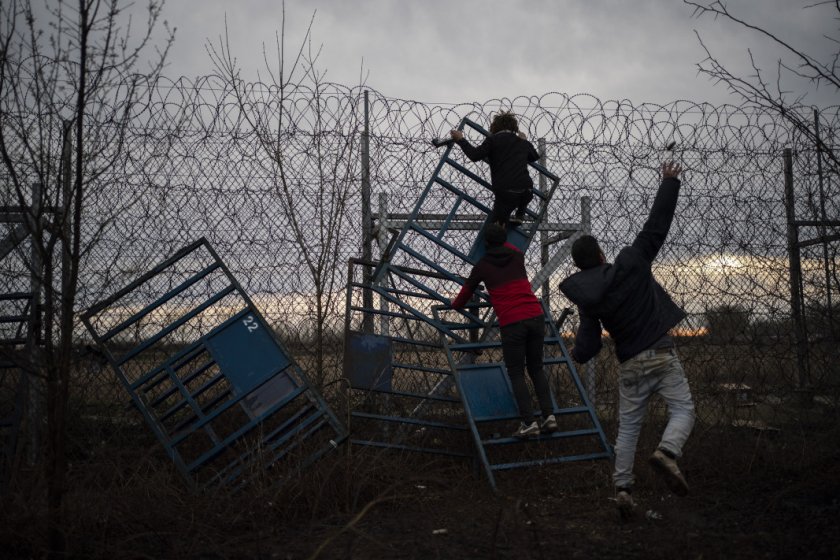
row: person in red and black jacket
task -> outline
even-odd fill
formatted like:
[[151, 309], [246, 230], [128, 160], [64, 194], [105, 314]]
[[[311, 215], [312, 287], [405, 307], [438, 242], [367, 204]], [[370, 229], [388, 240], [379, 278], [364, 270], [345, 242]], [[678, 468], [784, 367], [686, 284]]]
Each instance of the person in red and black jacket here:
[[[490, 135], [478, 146], [474, 146], [467, 141], [461, 131], [453, 129], [450, 133], [451, 137], [461, 148], [466, 156], [472, 161], [486, 160], [490, 164], [491, 188], [495, 195], [490, 220], [504, 226], [509, 222], [518, 226], [523, 222], [527, 205], [533, 198], [533, 181], [528, 172], [528, 163], [539, 160], [539, 155], [532, 143], [519, 131], [517, 118], [511, 112], [503, 112], [494, 116], [490, 126]], [[515, 215], [511, 219], [511, 213], [515, 210]]]
[[[484, 235], [487, 248], [485, 254], [474, 267], [451, 306], [455, 309], [463, 308], [469, 300], [480, 283], [484, 282], [499, 323], [504, 362], [510, 379], [521, 418], [521, 424], [513, 437], [526, 437], [535, 436], [542, 432], [550, 433], [557, 429], [548, 383], [543, 371], [544, 316], [541, 304], [532, 291], [526, 272], [523, 253], [507, 241], [506, 229], [495, 223], [491, 223], [486, 226]], [[540, 426], [534, 419], [531, 397], [524, 376], [525, 364], [536, 392], [543, 418]]]

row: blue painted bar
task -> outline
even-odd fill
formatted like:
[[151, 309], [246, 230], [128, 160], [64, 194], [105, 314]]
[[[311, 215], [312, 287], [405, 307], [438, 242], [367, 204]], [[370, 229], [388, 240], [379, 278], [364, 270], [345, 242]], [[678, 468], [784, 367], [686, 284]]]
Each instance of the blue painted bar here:
[[214, 263], [182, 283], [157, 300], [151, 303], [102, 335], [101, 340], [107, 341], [120, 332], [135, 324], [151, 312], [169, 301], [183, 291], [192, 286], [215, 270], [221, 265]]
[[[453, 159], [447, 158], [445, 162], [461, 173], [487, 189], [492, 191], [492, 186], [489, 181], [487, 181], [465, 167]], [[445, 181], [439, 178], [439, 181], [442, 185]], [[455, 188], [447, 183], [448, 187], [453, 189]]]
[[[352, 412], [353, 417], [377, 420], [381, 420], [387, 422], [414, 425], [437, 428], [448, 429], [458, 431], [465, 431], [469, 428], [461, 424], [457, 424], [422, 420], [416, 418], [389, 416], [358, 412]], [[459, 402], [456, 398], [453, 402]]]
[[545, 466], [553, 464], [580, 461], [586, 461], [606, 459], [611, 459], [611, 454], [604, 452], [583, 454], [565, 456], [561, 456], [543, 459], [509, 463], [497, 464], [491, 466], [494, 471], [518, 468], [529, 467]]
[[213, 305], [228, 295], [234, 292], [235, 287], [229, 286], [201, 304], [188, 313], [182, 315], [179, 319], [162, 329], [130, 351], [122, 355], [117, 361], [118, 365], [122, 365], [131, 359], [144, 351], [166, 336], [185, 324], [190, 320]]

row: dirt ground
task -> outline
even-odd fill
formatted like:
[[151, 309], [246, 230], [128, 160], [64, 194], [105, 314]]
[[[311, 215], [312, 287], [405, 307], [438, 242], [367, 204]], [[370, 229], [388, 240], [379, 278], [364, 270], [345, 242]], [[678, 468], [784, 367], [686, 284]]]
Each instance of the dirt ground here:
[[493, 495], [480, 480], [438, 480], [429, 485], [416, 483], [411, 497], [379, 506], [324, 547], [322, 558], [516, 558], [523, 559], [584, 558], [840, 558], [840, 454], [836, 431], [821, 434], [806, 448], [801, 445], [801, 434], [767, 434], [745, 432], [725, 433], [712, 431], [696, 435], [682, 464], [693, 489], [687, 498], [672, 496], [641, 460], [636, 495], [638, 510], [634, 518], [624, 521], [616, 512], [607, 462], [568, 464], [499, 475], [499, 495]]
[[[72, 558], [446, 559], [451, 558], [501, 559], [612, 558], [678, 559], [743, 558], [840, 558], [840, 431], [836, 424], [811, 426], [801, 423], [773, 432], [697, 426], [680, 463], [692, 488], [687, 498], [673, 497], [648, 468], [645, 459], [653, 448], [658, 427], [645, 427], [637, 459], [637, 514], [627, 521], [617, 514], [610, 482], [610, 465], [605, 461], [573, 463], [498, 473], [499, 492], [494, 493], [484, 477], [470, 465], [364, 449], [335, 453], [282, 490], [229, 495], [215, 493], [189, 494], [153, 445], [144, 450], [127, 448], [118, 464], [88, 458], [83, 468], [76, 463], [67, 502], [67, 546]], [[43, 511], [19, 492], [4, 504], [0, 544], [3, 558], [32, 558], [44, 555]]]

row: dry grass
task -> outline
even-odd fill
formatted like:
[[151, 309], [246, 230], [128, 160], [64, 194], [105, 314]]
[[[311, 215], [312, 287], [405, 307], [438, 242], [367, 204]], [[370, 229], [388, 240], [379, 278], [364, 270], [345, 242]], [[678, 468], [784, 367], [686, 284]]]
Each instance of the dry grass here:
[[[682, 463], [694, 491], [685, 501], [669, 496], [642, 464], [656, 442], [666, 415], [661, 403], [654, 403], [640, 440], [637, 471], [642, 519], [620, 524], [611, 501], [610, 465], [604, 461], [568, 464], [498, 474], [499, 493], [493, 493], [480, 471], [467, 461], [379, 449], [342, 446], [279, 487], [270, 472], [239, 493], [226, 489], [191, 491], [123, 393], [97, 390], [74, 394], [69, 430], [70, 467], [64, 517], [69, 556], [75, 558], [510, 558], [551, 558], [559, 556], [673, 558], [673, 550], [685, 550], [688, 557], [840, 557], [840, 538], [835, 534], [840, 518], [840, 423], [835, 399], [821, 397], [811, 407], [801, 407], [798, 394], [768, 389], [766, 382], [787, 376], [767, 370], [773, 357], [737, 360], [737, 354], [723, 355], [706, 348], [690, 346], [680, 349], [701, 413]], [[0, 548], [8, 558], [44, 557], [46, 536], [45, 484], [38, 464], [18, 471], [0, 514]], [[597, 404], [608, 438], [615, 436], [614, 369], [604, 357], [599, 364]], [[752, 383], [754, 404], [746, 408], [718, 388], [722, 380]], [[334, 383], [324, 392], [341, 419], [349, 406], [342, 384]], [[722, 364], [759, 364], [741, 378], [717, 378]], [[649, 509], [662, 518], [651, 520], [643, 516]], [[760, 421], [733, 427], [735, 420]], [[104, 372], [103, 388], [113, 379]]]

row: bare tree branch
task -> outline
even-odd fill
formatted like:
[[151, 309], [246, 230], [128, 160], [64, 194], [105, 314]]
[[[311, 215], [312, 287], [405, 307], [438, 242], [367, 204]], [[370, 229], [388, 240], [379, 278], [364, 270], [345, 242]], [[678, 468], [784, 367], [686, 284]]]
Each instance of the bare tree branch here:
[[[92, 196], [103, 192], [102, 175], [125, 156], [125, 134], [136, 118], [134, 108], [146, 88], [155, 83], [174, 38], [170, 31], [157, 60], [151, 59], [149, 73], [140, 76], [134, 67], [145, 59], [163, 4], [158, 0], [149, 1], [147, 27], [136, 37], [130, 23], [121, 26], [126, 7], [123, 0], [77, 0], [74, 6], [67, 2], [50, 3], [36, 16], [31, 0], [14, 0], [0, 4], [0, 122], [0, 173], [12, 184], [17, 205], [30, 208], [29, 239], [36, 257], [29, 260], [30, 273], [38, 286], [34, 301], [43, 303], [42, 352], [31, 352], [26, 370], [33, 378], [46, 380], [46, 437], [43, 451], [49, 510], [47, 531], [52, 555], [64, 556], [63, 502], [67, 484], [67, 421], [71, 373], [74, 369], [73, 346], [81, 255], [99, 239], [86, 233], [102, 229], [121, 208], [115, 205], [99, 224], [85, 222]], [[44, 407], [35, 396], [33, 401], [32, 441], [37, 440]], [[4, 189], [2, 203], [9, 203]]]
[[694, 7], [694, 15], [698, 17], [709, 14], [716, 18], [720, 17], [729, 20], [768, 38], [773, 43], [783, 48], [783, 50], [794, 56], [798, 61], [799, 70], [784, 66], [799, 76], [815, 82], [827, 82], [840, 90], [840, 77], [833, 71], [831, 66], [820, 62], [807, 53], [782, 40], [776, 35], [767, 30], [752, 24], [732, 14], [723, 1], [717, 0], [708, 4], [702, 4], [688, 0], [684, 0], [685, 4]]
[[258, 139], [266, 172], [273, 178], [286, 225], [285, 230], [298, 251], [303, 270], [307, 272], [307, 284], [314, 291], [304, 299], [312, 307], [316, 340], [316, 361], [314, 377], [317, 385], [324, 380], [324, 356], [328, 348], [324, 338], [331, 308], [341, 293], [335, 285], [348, 202], [355, 190], [359, 162], [357, 129], [359, 114], [356, 105], [327, 106], [331, 98], [323, 92], [330, 86], [323, 81], [327, 71], [321, 71], [317, 64], [324, 45], [315, 46], [312, 36], [314, 12], [292, 62], [286, 62], [285, 19], [276, 35], [275, 61], [271, 60], [263, 45], [264, 64], [272, 80], [266, 93], [262, 84], [243, 81], [237, 60], [233, 55], [226, 28], [225, 36], [206, 48], [217, 70], [233, 93], [242, 119]]
[[[694, 31], [707, 57], [698, 64], [699, 72], [708, 76], [713, 82], [725, 85], [731, 92], [751, 104], [773, 110], [782, 116], [821, 151], [834, 171], [840, 169], [837, 147], [828, 146], [815, 130], [808, 108], [803, 106], [806, 93], [797, 94], [784, 88], [783, 81], [786, 72], [803, 79], [818, 87], [828, 87], [840, 93], [840, 76], [837, 71], [840, 49], [839, 47], [828, 63], [822, 63], [811, 55], [781, 39], [774, 33], [751, 23], [733, 14], [723, 0], [703, 3], [687, 0], [682, 1], [693, 8], [695, 17], [709, 16], [730, 21], [754, 32], [768, 40], [794, 59], [795, 63], [786, 63], [782, 58], [777, 61], [775, 85], [772, 89], [750, 50], [748, 52], [753, 73], [745, 76], [735, 75], [720, 59], [715, 56], [697, 31]], [[832, 7], [836, 18], [840, 13], [840, 0], [832, 0], [808, 5], [804, 8]], [[835, 37], [826, 37], [831, 43], [840, 46], [840, 41]]]

